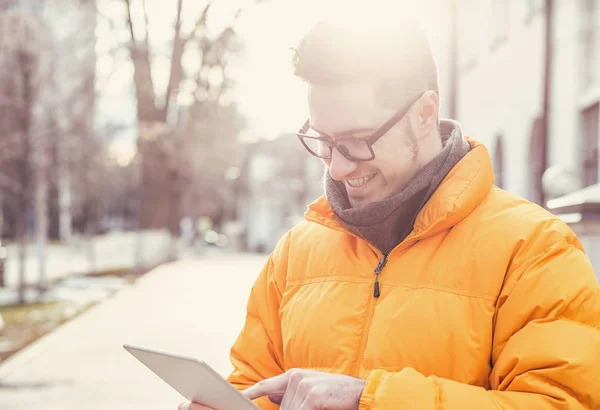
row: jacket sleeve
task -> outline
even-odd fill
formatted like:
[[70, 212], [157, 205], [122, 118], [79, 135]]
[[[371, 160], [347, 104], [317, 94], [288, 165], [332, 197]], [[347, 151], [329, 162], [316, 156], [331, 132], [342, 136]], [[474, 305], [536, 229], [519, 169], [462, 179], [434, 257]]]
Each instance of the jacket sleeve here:
[[[234, 369], [228, 379], [238, 390], [243, 390], [262, 380], [284, 373], [282, 338], [279, 310], [287, 268], [286, 238], [284, 238], [270, 257], [252, 288], [247, 306], [247, 312], [245, 324], [231, 350], [231, 359]], [[275, 409], [279, 408], [265, 397], [254, 400], [261, 409]]]
[[491, 390], [436, 377], [432, 375], [425, 376], [410, 367], [395, 373], [375, 370], [370, 373], [360, 401], [359, 409], [399, 409], [447, 410], [478, 409], [484, 410], [513, 409], [600, 409], [600, 289], [589, 261], [577, 243], [557, 242], [519, 265], [509, 269], [496, 306], [492, 355], [491, 359], [492, 369], [489, 382]]

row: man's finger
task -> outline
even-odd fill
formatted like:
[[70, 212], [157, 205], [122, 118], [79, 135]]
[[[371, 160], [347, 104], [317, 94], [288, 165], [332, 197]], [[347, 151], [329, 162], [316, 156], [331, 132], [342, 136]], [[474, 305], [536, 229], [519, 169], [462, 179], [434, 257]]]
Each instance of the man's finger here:
[[183, 402], [185, 403], [181, 403], [178, 407], [178, 410], [212, 410], [211, 408], [195, 403], [187, 402]]
[[242, 392], [244, 396], [251, 400], [261, 397], [266, 396], [283, 396], [286, 390], [289, 378], [289, 373], [285, 373], [269, 379], [266, 379], [250, 387]]
[[279, 405], [281, 405], [283, 397], [283, 395], [268, 395], [268, 399], [273, 403]]

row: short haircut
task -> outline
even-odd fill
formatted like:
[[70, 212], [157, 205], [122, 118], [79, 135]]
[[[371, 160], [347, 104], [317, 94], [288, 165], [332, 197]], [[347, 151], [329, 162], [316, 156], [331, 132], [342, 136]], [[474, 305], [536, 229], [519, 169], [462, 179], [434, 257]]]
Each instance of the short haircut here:
[[295, 52], [293, 63], [295, 75], [310, 84], [317, 85], [335, 85], [359, 82], [373, 79], [377, 85], [377, 92], [384, 105], [397, 106], [420, 93], [431, 90], [439, 94], [437, 69], [427, 37], [414, 20], [403, 20], [399, 18], [394, 24], [381, 25], [371, 29], [366, 29], [359, 25], [355, 26], [338, 24], [334, 21], [320, 21], [305, 34]]

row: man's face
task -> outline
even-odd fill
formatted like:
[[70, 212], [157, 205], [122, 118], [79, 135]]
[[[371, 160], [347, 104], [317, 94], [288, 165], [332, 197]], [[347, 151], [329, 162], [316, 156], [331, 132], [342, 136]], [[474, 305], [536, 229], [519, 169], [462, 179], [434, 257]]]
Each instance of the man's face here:
[[[353, 162], [347, 159], [334, 148], [331, 159], [324, 161], [333, 180], [344, 183], [351, 207], [359, 207], [386, 199], [401, 191], [421, 166], [416, 136], [410, 124], [410, 112], [372, 146], [376, 158], [366, 162]], [[336, 139], [350, 137], [363, 138], [372, 134], [403, 107], [385, 107], [378, 100], [373, 82], [359, 84], [349, 84], [330, 86], [310, 85], [308, 96], [311, 128]], [[409, 95], [406, 100], [415, 97]]]

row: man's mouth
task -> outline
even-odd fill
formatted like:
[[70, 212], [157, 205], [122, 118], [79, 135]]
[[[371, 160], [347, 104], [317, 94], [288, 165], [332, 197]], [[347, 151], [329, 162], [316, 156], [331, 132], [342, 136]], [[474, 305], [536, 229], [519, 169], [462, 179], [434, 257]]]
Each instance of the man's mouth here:
[[347, 179], [346, 182], [350, 187], [357, 188], [363, 186], [373, 179], [376, 175], [376, 173], [373, 173], [373, 174], [365, 176], [360, 178], [352, 179]]

